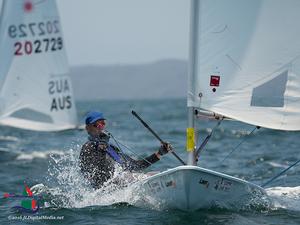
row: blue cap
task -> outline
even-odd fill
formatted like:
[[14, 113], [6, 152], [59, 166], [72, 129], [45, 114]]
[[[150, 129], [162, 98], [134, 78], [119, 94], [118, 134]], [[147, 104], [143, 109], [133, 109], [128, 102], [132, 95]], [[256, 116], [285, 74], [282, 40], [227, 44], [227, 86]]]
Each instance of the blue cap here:
[[85, 121], [86, 125], [91, 124], [97, 121], [98, 120], [105, 120], [104, 115], [103, 117], [103, 113], [95, 111], [91, 111], [93, 112], [89, 112], [86, 116]]

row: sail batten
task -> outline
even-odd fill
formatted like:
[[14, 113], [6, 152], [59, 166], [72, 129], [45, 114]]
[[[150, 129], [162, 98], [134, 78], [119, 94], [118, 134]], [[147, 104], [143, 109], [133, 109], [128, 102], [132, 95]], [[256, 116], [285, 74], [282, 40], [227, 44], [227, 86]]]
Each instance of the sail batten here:
[[268, 128], [284, 130], [300, 130], [300, 28], [299, 24], [300, 18], [300, 0], [228, 0], [224, 1], [218, 0], [201, 0], [197, 6], [199, 13], [199, 21], [193, 23], [197, 28], [197, 44], [195, 48], [197, 59], [192, 70], [196, 71], [193, 80], [193, 88], [188, 89], [188, 107], [197, 107], [223, 115], [227, 117], [247, 123]]
[[39, 1], [41, 0], [4, 0], [0, 24], [0, 104], [0, 124], [26, 129], [42, 131], [54, 131], [75, 128], [77, 124], [77, 116], [70, 75], [60, 20], [57, 9], [56, 2], [51, 0]]

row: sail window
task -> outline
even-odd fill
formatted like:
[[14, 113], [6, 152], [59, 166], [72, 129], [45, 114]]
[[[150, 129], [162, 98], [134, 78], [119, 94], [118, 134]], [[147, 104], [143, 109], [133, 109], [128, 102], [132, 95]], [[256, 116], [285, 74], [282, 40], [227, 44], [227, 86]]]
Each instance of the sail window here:
[[19, 110], [10, 115], [12, 117], [29, 120], [40, 122], [49, 123], [53, 123], [53, 121], [51, 117], [45, 114], [31, 109], [26, 108]]
[[271, 80], [253, 89], [251, 102], [251, 106], [258, 107], [283, 107], [284, 105], [284, 95], [286, 88], [287, 81], [288, 75], [288, 71], [285, 71], [279, 75]]

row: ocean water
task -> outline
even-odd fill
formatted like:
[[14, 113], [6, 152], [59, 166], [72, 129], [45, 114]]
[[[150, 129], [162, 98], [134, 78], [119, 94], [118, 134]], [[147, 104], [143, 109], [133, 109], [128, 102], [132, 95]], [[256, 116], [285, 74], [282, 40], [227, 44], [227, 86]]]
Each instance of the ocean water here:
[[[0, 127], [0, 194], [9, 193], [21, 194], [25, 183], [34, 189], [34, 194], [40, 197], [39, 202], [41, 207], [36, 214], [21, 213], [11, 207], [20, 204], [20, 199], [14, 198], [0, 198], [0, 224], [21, 224], [26, 223], [37, 224], [186, 224], [300, 224], [300, 165], [294, 167], [267, 187], [267, 193], [274, 203], [271, 207], [231, 208], [222, 208], [214, 207], [193, 212], [184, 212], [179, 210], [161, 209], [157, 207], [145, 207], [135, 204], [139, 197], [131, 190], [124, 191], [109, 183], [105, 190], [95, 191], [89, 188], [80, 174], [78, 166], [78, 157], [81, 146], [86, 140], [87, 136], [84, 130], [72, 130], [60, 132], [35, 132], [6, 127]], [[253, 126], [243, 124], [238, 122], [224, 121], [216, 128], [213, 136], [198, 160], [200, 166], [248, 180], [257, 184], [262, 184], [281, 171], [299, 159], [300, 133], [277, 131], [262, 128], [251, 134]], [[136, 157], [144, 157], [151, 154], [159, 147], [159, 143], [141, 124], [138, 120], [131, 115], [131, 110], [135, 110], [164, 140], [171, 142], [178, 155], [185, 160], [185, 133], [187, 117], [186, 103], [185, 99], [174, 99], [170, 100], [138, 100], [77, 102], [79, 118], [83, 117], [88, 110], [99, 110], [104, 112], [108, 122], [108, 129], [114, 136], [128, 147], [124, 150]], [[160, 171], [180, 165], [175, 157], [170, 154], [164, 157], [145, 171]], [[213, 121], [203, 120], [197, 123], [199, 138], [203, 140], [217, 123]], [[223, 162], [221, 161], [242, 141], [244, 142]], [[139, 173], [134, 179], [142, 179], [144, 175]], [[118, 176], [126, 178], [126, 174], [119, 171]]]

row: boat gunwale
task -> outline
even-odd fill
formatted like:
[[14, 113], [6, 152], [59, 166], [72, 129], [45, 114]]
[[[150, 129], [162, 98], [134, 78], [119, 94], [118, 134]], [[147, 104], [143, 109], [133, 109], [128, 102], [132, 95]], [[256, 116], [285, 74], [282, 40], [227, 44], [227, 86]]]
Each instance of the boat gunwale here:
[[208, 169], [202, 167], [190, 165], [183, 165], [185, 166], [180, 166], [166, 170], [150, 176], [141, 181], [144, 183], [145, 183], [152, 180], [162, 176], [174, 173], [179, 171], [186, 170], [194, 171], [198, 171], [206, 173], [228, 179], [240, 183], [254, 187], [264, 192], [265, 192], [265, 189], [258, 185], [248, 181], [222, 173]]

